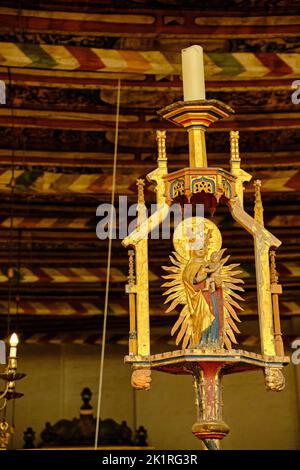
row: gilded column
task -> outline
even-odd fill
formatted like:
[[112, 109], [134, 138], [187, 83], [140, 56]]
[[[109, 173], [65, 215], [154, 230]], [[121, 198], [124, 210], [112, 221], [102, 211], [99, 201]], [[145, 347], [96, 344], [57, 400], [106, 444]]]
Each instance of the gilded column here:
[[[275, 356], [276, 354], [275, 349], [273, 315], [270, 279], [269, 256], [269, 252], [270, 246], [260, 234], [259, 232], [254, 238], [256, 275], [257, 289], [258, 308], [262, 349], [262, 353], [268, 356]], [[261, 187], [261, 181], [257, 180], [254, 184], [255, 188], [255, 197], [254, 218], [261, 228], [262, 232], [264, 228], [263, 208], [260, 189]]]
[[189, 150], [189, 167], [207, 167], [206, 143], [205, 140], [205, 130], [201, 128], [193, 127], [188, 128]]
[[[136, 257], [136, 284], [137, 300], [136, 304], [137, 312], [137, 325], [138, 355], [147, 356], [150, 354], [150, 336], [149, 313], [149, 291], [148, 268], [148, 234], [146, 231], [136, 245], [135, 249]], [[138, 192], [138, 229], [139, 229], [146, 216], [146, 210], [144, 196], [144, 180], [138, 178], [137, 182]]]

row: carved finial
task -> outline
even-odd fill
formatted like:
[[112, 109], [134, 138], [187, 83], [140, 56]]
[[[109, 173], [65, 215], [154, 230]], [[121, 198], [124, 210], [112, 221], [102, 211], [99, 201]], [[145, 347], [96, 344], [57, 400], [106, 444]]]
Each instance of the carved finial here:
[[134, 265], [134, 250], [130, 250], [128, 251], [129, 261], [129, 265], [128, 280], [128, 284], [131, 286], [135, 284], [135, 280]]
[[144, 188], [145, 184], [144, 179], [137, 179], [136, 184], [138, 188], [138, 204], [143, 204], [145, 203], [144, 194]]
[[166, 152], [166, 131], [164, 130], [157, 130], [156, 133], [156, 137], [158, 148], [158, 167], [166, 166], [167, 159]]
[[271, 284], [278, 284], [279, 277], [278, 274], [276, 267], [276, 253], [273, 249], [271, 252], [270, 250], [270, 276]]
[[[239, 163], [240, 165], [241, 160], [239, 154], [239, 131], [232, 131], [234, 130], [230, 131], [230, 138], [231, 158], [230, 160], [231, 166], [233, 162]], [[237, 165], [235, 165], [235, 168], [237, 168]]]
[[252, 178], [250, 174], [245, 171], [241, 168], [241, 161], [239, 153], [239, 131], [230, 131], [230, 146], [231, 150], [230, 165], [230, 170], [232, 175], [235, 176], [235, 187], [236, 193], [240, 201], [242, 207], [243, 207], [244, 191], [244, 182], [249, 182]]
[[263, 208], [261, 196], [261, 189], [260, 191], [261, 185], [261, 181], [257, 179], [254, 183], [255, 191], [255, 199], [254, 216], [255, 220], [262, 225], [264, 225], [263, 212]]

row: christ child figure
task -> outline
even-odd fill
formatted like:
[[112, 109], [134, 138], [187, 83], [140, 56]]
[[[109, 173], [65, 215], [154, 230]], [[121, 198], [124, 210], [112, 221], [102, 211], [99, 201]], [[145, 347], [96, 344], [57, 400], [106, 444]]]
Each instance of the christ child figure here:
[[222, 286], [222, 284], [221, 269], [222, 265], [220, 261], [220, 253], [218, 252], [213, 252], [211, 255], [210, 260], [206, 267], [205, 266], [205, 271], [207, 275], [205, 283], [205, 288], [204, 286], [203, 291], [208, 291], [210, 288], [213, 293], [217, 288]]

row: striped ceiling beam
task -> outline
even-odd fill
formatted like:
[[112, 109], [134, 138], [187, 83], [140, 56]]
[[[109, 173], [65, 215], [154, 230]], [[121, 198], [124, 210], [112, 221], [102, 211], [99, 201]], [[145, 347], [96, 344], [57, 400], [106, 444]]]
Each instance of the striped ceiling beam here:
[[[74, 262], [73, 266], [69, 267], [58, 267], [46, 266], [33, 268], [21, 266], [20, 271], [20, 275], [19, 284], [25, 284], [27, 283], [34, 284], [39, 282], [52, 284], [61, 283], [104, 283], [106, 279], [106, 268], [74, 267]], [[277, 264], [278, 271], [282, 277], [300, 277], [300, 267], [299, 263], [292, 261], [282, 261]], [[112, 265], [110, 283], [126, 283], [127, 279], [127, 266], [123, 266], [122, 269], [114, 266], [115, 262], [113, 260]], [[153, 270], [153, 266], [150, 262], [149, 269], [149, 282], [153, 284], [161, 281], [162, 270], [159, 266]], [[240, 278], [246, 279], [255, 277], [255, 269], [253, 263], [242, 263], [241, 267], [243, 271]], [[0, 271], [0, 284], [8, 282], [7, 268], [2, 267]]]
[[[27, 283], [35, 283], [39, 282], [46, 283], [95, 283], [105, 282], [106, 278], [106, 268], [92, 268], [86, 267], [84, 268], [71, 266], [73, 267], [46, 267], [34, 268], [20, 267], [20, 284]], [[111, 276], [110, 281], [113, 283], [119, 283], [121, 282], [125, 284], [127, 280], [127, 269], [120, 270], [116, 267], [112, 266], [111, 271]], [[8, 282], [7, 270], [0, 269], [0, 283], [4, 283]], [[149, 281], [151, 282], [160, 280], [159, 276], [153, 272], [149, 271]]]
[[163, 34], [155, 35], [130, 35], [120, 33], [110, 34], [104, 34], [100, 32], [89, 34], [88, 37], [83, 33], [74, 31], [70, 32], [51, 32], [44, 31], [42, 34], [37, 31], [19, 30], [3, 31], [0, 26], [0, 41], [6, 42], [55, 45], [87, 47], [121, 50], [132, 50], [139, 51], [155, 49], [164, 52], [178, 53], [181, 49], [188, 47], [193, 44], [199, 43], [206, 52], [258, 52], [261, 50], [268, 52], [300, 52], [299, 40], [299, 36], [287, 35], [283, 35], [274, 37], [262, 35], [254, 37], [240, 37], [233, 31], [232, 37], [228, 38], [216, 35], [212, 38], [201, 35], [201, 32], [192, 36], [176, 34], [176, 36]]
[[[1, 228], [0, 233], [0, 248], [3, 250], [12, 243], [15, 247], [20, 240], [18, 240], [18, 234], [22, 234], [22, 245], [28, 249], [39, 249], [44, 245], [49, 246], [49, 250], [67, 250], [69, 245], [71, 253], [75, 246], [84, 251], [90, 248], [92, 250], [99, 246], [100, 241], [96, 236], [95, 229], [83, 230], [70, 230], [61, 228], [52, 230], [35, 229], [33, 234], [31, 230], [20, 232], [17, 228], [14, 234], [13, 240], [10, 239], [10, 230]], [[252, 247], [251, 239], [247, 233], [241, 228], [232, 227], [232, 229], [228, 228], [224, 232], [224, 243], [229, 245], [234, 254], [242, 255], [241, 251], [247, 247]], [[290, 243], [298, 244], [300, 240], [300, 232], [298, 227], [279, 227], [272, 230], [278, 238], [286, 237], [286, 245], [279, 248], [283, 251]], [[160, 240], [151, 240], [151, 251], [152, 258], [157, 253], [155, 259], [165, 253], [166, 247], [165, 242]], [[120, 248], [120, 241], [116, 239], [113, 242], [113, 248], [117, 253]], [[102, 245], [105, 253], [106, 247], [106, 243], [102, 240]], [[128, 263], [127, 256], [124, 256], [126, 263]], [[294, 253], [297, 258], [299, 253]], [[249, 212], [251, 215], [252, 211], [250, 208]], [[290, 194], [294, 197], [294, 192]]]
[[[0, 208], [0, 227], [3, 229], [8, 229], [12, 226], [14, 230], [21, 229], [43, 229], [54, 230], [69, 229], [74, 230], [83, 229], [90, 230], [95, 228], [97, 221], [95, 214], [89, 217], [84, 216], [78, 217], [72, 217], [69, 215], [62, 214], [56, 217], [52, 215], [42, 214], [39, 215], [35, 213], [35, 207], [33, 206], [27, 216], [22, 215], [11, 217], [2, 214]], [[266, 210], [269, 207], [265, 207], [265, 215], [264, 213], [265, 225], [268, 227], [300, 227], [300, 215], [296, 214], [266, 214]], [[222, 228], [226, 233], [226, 229], [239, 228], [237, 222], [228, 221], [227, 216], [222, 216], [214, 215], [214, 223], [222, 225]], [[14, 214], [16, 211], [14, 208]]]
[[[97, 284], [102, 283], [100, 289], [103, 290], [103, 273], [105, 269], [105, 252], [102, 245], [98, 240], [98, 247], [99, 257], [96, 250], [74, 251], [65, 252], [62, 264], [62, 251], [51, 251], [52, 257], [48, 256], [42, 259], [42, 255], [36, 252], [30, 252], [30, 262], [26, 262], [21, 254], [21, 274], [23, 287], [27, 289], [27, 285], [40, 282], [53, 291], [53, 286], [80, 283], [86, 285], [90, 284], [93, 290], [97, 291]], [[277, 254], [277, 261], [281, 278], [290, 281], [294, 278], [300, 278], [299, 270], [300, 250], [300, 239], [298, 234], [298, 243], [293, 246], [292, 251], [288, 251], [288, 247], [280, 248]], [[254, 267], [253, 246], [249, 245], [241, 248], [242, 255], [233, 250], [231, 244], [225, 243], [232, 261], [241, 263], [242, 267], [245, 272], [244, 276], [252, 283], [254, 278]], [[149, 266], [150, 278], [157, 279], [161, 277], [161, 266], [167, 263], [167, 254], [172, 250], [171, 243], [163, 243], [165, 252], [155, 253], [152, 248], [150, 252], [153, 257]], [[128, 263], [125, 258], [116, 257], [120, 253], [120, 248], [114, 255], [112, 263], [115, 275], [111, 283], [123, 285], [127, 279]], [[1, 269], [0, 274], [1, 280], [0, 284], [2, 295], [6, 295], [7, 289], [6, 283], [8, 278], [7, 273], [8, 267], [12, 264], [17, 267], [18, 257], [17, 253], [10, 257], [0, 250]], [[19, 287], [17, 269], [14, 271], [13, 288]], [[155, 289], [160, 285], [151, 281]], [[298, 256], [292, 252], [298, 248]], [[85, 282], [78, 276], [82, 273]], [[86, 258], [93, 260], [85, 263]], [[55, 281], [62, 278], [63, 282]], [[76, 263], [73, 262], [76, 255]], [[86, 271], [82, 270], [83, 265]], [[126, 256], [126, 252], [122, 254]]]
[[[44, 315], [67, 316], [91, 316], [103, 314], [103, 306], [104, 300], [96, 302], [86, 301], [78, 299], [71, 301], [35, 300], [22, 300], [18, 303], [12, 301], [10, 305], [10, 311], [11, 315], [32, 315], [40, 316]], [[128, 306], [127, 302], [121, 302], [114, 298], [109, 304], [109, 315], [119, 317], [128, 317]], [[291, 316], [300, 314], [300, 303], [296, 301], [286, 301], [281, 302], [281, 316]], [[168, 318], [172, 318], [178, 314], [176, 311], [173, 315], [166, 315], [163, 307], [159, 304], [155, 305], [151, 305], [150, 312], [151, 317], [164, 317], [168, 322]], [[240, 312], [238, 316], [245, 317], [251, 315], [257, 315], [257, 307], [256, 303], [251, 304], [248, 302], [244, 305], [245, 310]], [[8, 306], [7, 301], [0, 301], [0, 315], [7, 315]]]
[[[129, 73], [157, 75], [181, 75], [181, 63], [180, 54], [171, 54], [158, 51], [140, 51], [88, 48], [72, 46], [60, 46], [0, 42], [0, 65], [7, 67], [33, 67], [37, 69], [45, 69], [87, 71], [117, 73]], [[235, 79], [239, 80], [284, 77], [297, 78], [300, 72], [300, 63], [299, 54], [287, 53], [251, 53], [238, 52], [234, 53], [204, 53], [204, 62], [207, 80], [215, 79], [222, 80]]]
[[[69, 193], [98, 194], [111, 194], [112, 175], [110, 171], [100, 174], [65, 174], [56, 172], [38, 171], [15, 170], [14, 175], [17, 192], [29, 194], [65, 194]], [[268, 193], [277, 191], [280, 192], [300, 191], [300, 169], [283, 170], [279, 169], [257, 171], [253, 176], [262, 180], [262, 192]], [[122, 195], [132, 195], [136, 194], [136, 189], [133, 182], [142, 175], [137, 169], [136, 173], [132, 172], [130, 181], [128, 175], [120, 172], [117, 177], [117, 194]], [[10, 170], [0, 170], [0, 192], [11, 192], [12, 171]], [[248, 190], [253, 191], [252, 187]]]

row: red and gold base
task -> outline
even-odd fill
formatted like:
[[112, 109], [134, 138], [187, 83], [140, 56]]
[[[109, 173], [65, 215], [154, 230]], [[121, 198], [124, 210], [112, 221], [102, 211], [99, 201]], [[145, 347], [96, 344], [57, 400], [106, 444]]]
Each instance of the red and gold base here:
[[[218, 450], [220, 441], [229, 433], [229, 427], [222, 419], [222, 379], [224, 375], [235, 373], [261, 369], [265, 375], [265, 385], [268, 390], [279, 391], [284, 387], [284, 378], [282, 372], [282, 366], [288, 364], [290, 358], [278, 356], [271, 357], [240, 350], [233, 350], [202, 348], [168, 352], [147, 357], [129, 355], [125, 357], [125, 362], [131, 364], [134, 369], [132, 384], [138, 388], [150, 389], [149, 376], [151, 369], [173, 374], [190, 375], [194, 378], [195, 399], [197, 414], [197, 421], [192, 427], [193, 434], [204, 443], [208, 450]], [[146, 372], [145, 387], [143, 387], [143, 378]]]

